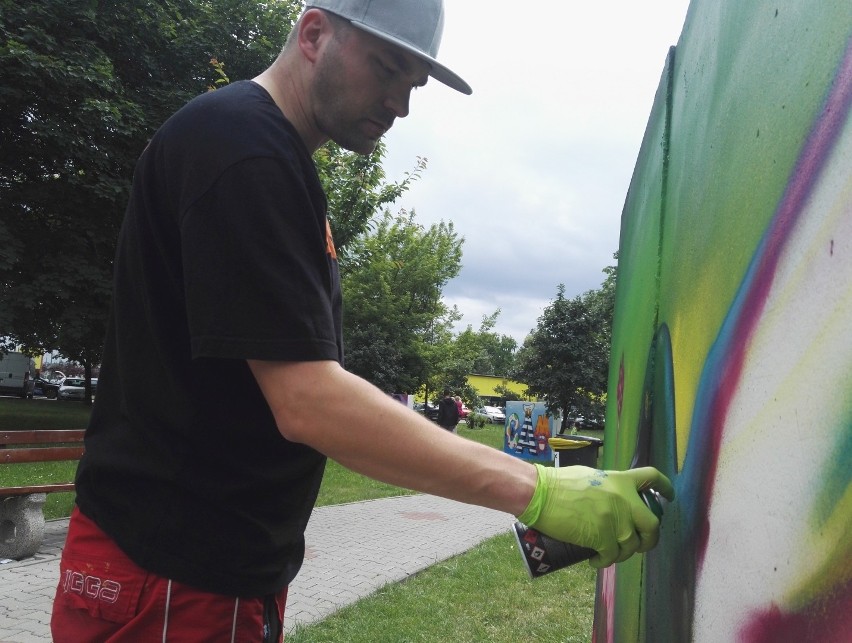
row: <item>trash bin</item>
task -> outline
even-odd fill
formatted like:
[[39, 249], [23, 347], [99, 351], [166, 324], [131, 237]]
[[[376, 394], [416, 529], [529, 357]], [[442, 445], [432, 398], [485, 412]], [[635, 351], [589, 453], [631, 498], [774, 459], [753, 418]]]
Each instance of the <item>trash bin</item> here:
[[554, 453], [554, 467], [581, 465], [596, 468], [597, 464], [599, 448], [603, 445], [603, 440], [595, 437], [580, 435], [561, 435], [557, 437], [549, 438], [548, 442]]

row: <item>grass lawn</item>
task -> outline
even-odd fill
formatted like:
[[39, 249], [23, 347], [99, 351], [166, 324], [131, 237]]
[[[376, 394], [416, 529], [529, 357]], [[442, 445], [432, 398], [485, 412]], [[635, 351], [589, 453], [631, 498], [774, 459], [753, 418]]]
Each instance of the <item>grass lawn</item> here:
[[506, 534], [491, 538], [468, 552], [432, 566], [406, 581], [388, 585], [377, 592], [315, 624], [297, 627], [284, 638], [287, 643], [385, 643], [443, 642], [466, 643], [587, 642], [591, 640], [596, 572], [585, 562], [531, 581], [524, 568], [512, 537]]
[[[294, 629], [285, 639], [289, 643], [441, 643], [448, 640], [460, 643], [486, 642], [521, 643], [532, 641], [558, 641], [566, 643], [588, 643], [591, 639], [593, 620], [596, 571], [585, 562], [532, 581], [526, 572], [512, 536], [508, 533], [487, 540], [468, 552], [432, 566], [407, 581], [390, 585], [319, 622]], [[475, 430], [467, 429], [463, 423], [458, 429], [461, 436], [502, 450], [503, 426], [491, 425]], [[600, 432], [588, 432], [595, 437], [602, 437]]]
[[[298, 628], [286, 636], [288, 643], [326, 642], [369, 643], [437, 642], [448, 640], [461, 643], [487, 641], [506, 643], [533, 641], [589, 642], [592, 625], [594, 598], [595, 572], [585, 562], [533, 581], [528, 576], [510, 533], [492, 538], [466, 553], [433, 566], [405, 582], [390, 585], [318, 623]], [[61, 429], [85, 428], [90, 408], [78, 402], [0, 398], [0, 431], [14, 429]], [[366, 478], [329, 460], [317, 505], [322, 506], [392, 496], [412, 492]], [[0, 486], [72, 480], [77, 462], [0, 465]], [[503, 443], [503, 427], [495, 424], [472, 430], [460, 423], [459, 435], [501, 450]], [[48, 519], [68, 516], [73, 505], [73, 493], [49, 494], [44, 513]]]
[[80, 401], [50, 400], [37, 398], [32, 400], [0, 397], [0, 431], [10, 430], [67, 429], [86, 429], [91, 408]]

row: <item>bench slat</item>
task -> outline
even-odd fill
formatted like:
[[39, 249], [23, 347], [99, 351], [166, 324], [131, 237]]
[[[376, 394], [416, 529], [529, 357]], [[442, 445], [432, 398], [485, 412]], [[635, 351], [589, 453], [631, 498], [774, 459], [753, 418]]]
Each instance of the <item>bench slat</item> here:
[[0, 463], [4, 463], [8, 464], [15, 463], [50, 462], [54, 461], [75, 460], [80, 459], [84, 452], [84, 447], [50, 447], [29, 449], [25, 448], [0, 449]]
[[75, 486], [72, 481], [67, 483], [59, 483], [39, 485], [35, 485], [23, 487], [14, 487], [0, 488], [0, 498], [12, 496], [16, 496], [27, 495], [35, 493], [70, 492], [75, 491]]
[[[70, 461], [79, 460], [84, 452], [83, 440], [86, 430], [27, 430], [23, 431], [0, 431], [0, 464]], [[37, 493], [73, 492], [75, 488], [73, 481], [10, 487], [0, 487], [0, 499]]]
[[25, 431], [8, 431], [0, 432], [0, 445], [11, 444], [50, 444], [68, 442], [66, 443], [82, 442], [86, 430], [27, 430]]

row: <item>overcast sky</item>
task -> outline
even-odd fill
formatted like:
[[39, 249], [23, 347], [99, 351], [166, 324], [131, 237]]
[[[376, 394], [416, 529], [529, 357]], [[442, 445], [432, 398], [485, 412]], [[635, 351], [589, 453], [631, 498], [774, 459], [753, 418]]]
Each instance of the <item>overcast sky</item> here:
[[394, 208], [415, 209], [418, 222], [427, 226], [440, 220], [451, 221], [464, 240], [461, 274], [444, 288], [445, 300], [465, 315], [457, 329], [478, 328], [482, 317], [501, 309], [496, 331], [522, 342], [563, 282], [569, 298], [599, 287], [618, 247], [621, 211], [669, 46], [676, 45], [686, 16], [689, 0], [544, 0], [528, 4], [498, 0], [444, 0], [446, 19], [439, 59], [473, 86], [473, 96], [462, 95], [433, 80], [412, 95], [410, 116], [397, 122], [386, 138], [388, 149], [385, 165], [390, 180], [401, 180], [419, 155], [428, 159], [427, 171]]

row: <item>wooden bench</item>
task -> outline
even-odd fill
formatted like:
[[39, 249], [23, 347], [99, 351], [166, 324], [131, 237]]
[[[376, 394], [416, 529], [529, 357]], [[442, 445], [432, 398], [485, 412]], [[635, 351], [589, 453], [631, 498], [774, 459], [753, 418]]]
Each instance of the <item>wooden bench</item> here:
[[[0, 487], [0, 558], [22, 559], [34, 555], [43, 542], [45, 522], [42, 509], [48, 493], [74, 491], [74, 481], [58, 481], [53, 483], [24, 486]], [[79, 460], [84, 451], [83, 442], [84, 430], [27, 430], [0, 432], [0, 464], [68, 461]]]

